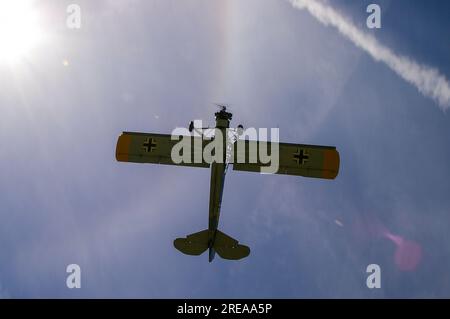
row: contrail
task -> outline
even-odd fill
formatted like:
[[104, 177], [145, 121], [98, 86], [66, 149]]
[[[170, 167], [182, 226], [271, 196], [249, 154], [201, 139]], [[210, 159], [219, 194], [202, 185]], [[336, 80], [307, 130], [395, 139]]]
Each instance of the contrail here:
[[326, 26], [330, 25], [338, 29], [339, 32], [356, 45], [368, 53], [374, 60], [383, 62], [392, 70], [402, 78], [416, 87], [421, 94], [434, 100], [440, 107], [444, 111], [450, 108], [450, 86], [448, 80], [437, 69], [424, 65], [418, 63], [408, 57], [397, 54], [387, 47], [378, 42], [374, 37], [361, 31], [349, 20], [331, 7], [321, 2], [314, 0], [288, 0], [296, 8], [301, 9], [305, 9], [314, 17]]

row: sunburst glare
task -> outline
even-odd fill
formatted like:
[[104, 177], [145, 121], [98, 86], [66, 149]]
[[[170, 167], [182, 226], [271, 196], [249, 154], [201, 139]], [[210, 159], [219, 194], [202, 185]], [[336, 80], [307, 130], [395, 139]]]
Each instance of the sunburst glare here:
[[39, 19], [39, 13], [34, 6], [34, 0], [0, 0], [0, 63], [12, 64], [16, 63], [30, 54], [32, 49], [40, 43], [43, 37], [43, 33]]

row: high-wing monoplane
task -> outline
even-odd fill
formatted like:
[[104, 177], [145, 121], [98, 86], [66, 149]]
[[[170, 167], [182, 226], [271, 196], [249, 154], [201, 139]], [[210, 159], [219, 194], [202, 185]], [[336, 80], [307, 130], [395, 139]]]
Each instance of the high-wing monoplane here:
[[[208, 229], [188, 235], [184, 238], [178, 238], [174, 240], [174, 245], [180, 252], [190, 255], [200, 255], [209, 249], [209, 262], [213, 260], [216, 252], [223, 259], [237, 260], [247, 257], [250, 252], [249, 247], [241, 244], [236, 240], [222, 232], [218, 228], [225, 177], [229, 164], [233, 165], [233, 170], [242, 171], [292, 175], [316, 178], [333, 179], [338, 175], [340, 158], [336, 147], [301, 144], [280, 143], [276, 142], [252, 140], [241, 138], [243, 134], [243, 126], [239, 125], [236, 129], [230, 129], [230, 122], [233, 115], [227, 111], [225, 106], [220, 105], [221, 110], [215, 113], [216, 124], [213, 137], [204, 134], [205, 128], [195, 128], [192, 121], [189, 126], [188, 134], [184, 135], [124, 132], [118, 138], [116, 149], [116, 160], [122, 162], [145, 163], [175, 165], [205, 168], [211, 168]], [[276, 163], [268, 162], [267, 158], [277, 158]], [[269, 154], [273, 157], [264, 156]]]

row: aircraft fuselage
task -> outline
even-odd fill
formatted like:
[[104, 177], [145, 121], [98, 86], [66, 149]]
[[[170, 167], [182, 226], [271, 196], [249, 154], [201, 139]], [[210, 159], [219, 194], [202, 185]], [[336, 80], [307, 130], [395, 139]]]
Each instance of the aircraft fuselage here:
[[220, 163], [214, 162], [211, 165], [210, 197], [209, 204], [209, 222], [208, 226], [209, 234], [209, 259], [210, 263], [214, 259], [215, 251], [213, 247], [216, 236], [219, 221], [221, 205], [227, 165], [226, 160], [226, 146], [228, 142], [227, 130], [229, 127], [229, 123], [231, 119], [231, 114], [224, 111], [216, 113], [216, 130], [220, 130], [222, 134], [216, 134], [216, 136], [221, 136], [223, 140], [221, 145], [225, 146], [223, 152], [223, 159]]

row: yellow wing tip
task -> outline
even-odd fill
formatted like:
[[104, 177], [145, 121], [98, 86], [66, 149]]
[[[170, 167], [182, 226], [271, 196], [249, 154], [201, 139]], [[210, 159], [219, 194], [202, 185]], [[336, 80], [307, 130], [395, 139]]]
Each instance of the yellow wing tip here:
[[336, 150], [326, 150], [324, 153], [323, 175], [323, 178], [330, 179], [335, 179], [337, 176], [339, 172], [340, 162], [340, 156], [338, 151]]
[[131, 136], [127, 134], [123, 134], [119, 136], [116, 147], [116, 160], [122, 162], [127, 162], [128, 160], [129, 149], [131, 142]]

